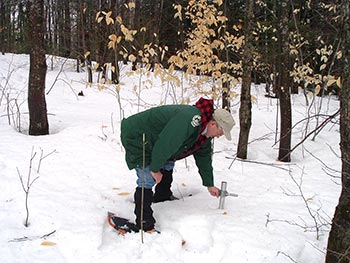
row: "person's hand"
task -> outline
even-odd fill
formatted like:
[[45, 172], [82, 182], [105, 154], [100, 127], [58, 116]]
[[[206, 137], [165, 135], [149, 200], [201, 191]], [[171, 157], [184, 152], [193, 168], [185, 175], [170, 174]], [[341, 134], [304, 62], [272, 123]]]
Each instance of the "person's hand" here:
[[152, 172], [151, 170], [151, 174], [154, 179], [155, 179], [156, 183], [157, 184], [161, 182], [163, 175], [160, 171], [156, 172]]
[[209, 192], [212, 196], [217, 197], [220, 195], [220, 191], [219, 188], [218, 188], [214, 186], [210, 187], [207, 187], [207, 188]]

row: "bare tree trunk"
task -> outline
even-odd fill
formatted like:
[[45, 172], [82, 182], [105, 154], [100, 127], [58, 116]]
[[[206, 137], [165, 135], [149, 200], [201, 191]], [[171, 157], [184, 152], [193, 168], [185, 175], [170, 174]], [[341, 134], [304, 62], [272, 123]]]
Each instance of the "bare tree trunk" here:
[[[131, 20], [129, 21], [133, 21], [133, 23], [134, 29], [139, 31], [141, 27], [142, 7], [142, 1], [140, 0], [135, 0], [135, 4], [134, 17], [129, 19]], [[138, 48], [139, 50], [141, 46], [142, 45], [140, 44], [145, 42], [141, 39], [145, 37], [146, 32], [138, 32], [140, 33], [136, 35], [135, 40], [137, 46], [136, 50], [131, 51], [136, 58], [138, 57], [137, 50]], [[137, 67], [138, 60], [132, 62], [132, 70], [136, 71]]]
[[[222, 108], [227, 110], [230, 111], [231, 105], [230, 86], [230, 84], [226, 77], [226, 80], [223, 80], [222, 87], [223, 92], [222, 93]], [[222, 52], [222, 60], [227, 63], [230, 59], [229, 57], [228, 44], [226, 40], [225, 43], [225, 48]], [[224, 14], [226, 18], [227, 16], [227, 1], [224, 1], [223, 7], [224, 9]], [[227, 76], [229, 75], [229, 71], [227, 67], [225, 67], [224, 71]], [[223, 33], [223, 35], [225, 35], [227, 30], [227, 24], [224, 28]]]
[[5, 11], [5, 5], [4, 0], [0, 0], [0, 50], [2, 54], [5, 54], [6, 51], [5, 46], [5, 27], [6, 29], [5, 24], [6, 24], [5, 19], [6, 12]]
[[279, 44], [279, 54], [277, 57], [277, 69], [278, 73], [277, 80], [277, 91], [280, 102], [280, 115], [281, 125], [280, 134], [279, 153], [278, 160], [285, 162], [290, 162], [291, 138], [292, 117], [291, 112], [290, 89], [289, 64], [289, 32], [288, 28], [289, 18], [289, 11], [290, 9], [289, 0], [281, 0], [279, 4], [280, 23]]
[[28, 97], [29, 117], [30, 115], [29, 134], [32, 135], [44, 135], [49, 134], [49, 129], [45, 96], [45, 83], [47, 66], [46, 63], [44, 38], [45, 32], [44, 7], [44, 0], [31, 0], [30, 3], [29, 19], [30, 49], [30, 69], [29, 76]]
[[244, 32], [245, 37], [245, 41], [243, 55], [243, 75], [241, 93], [240, 108], [239, 112], [240, 124], [240, 129], [238, 146], [237, 151], [237, 157], [243, 159], [247, 159], [247, 153], [249, 134], [251, 126], [251, 96], [250, 89], [251, 85], [252, 65], [253, 60], [252, 56], [253, 46], [252, 47], [253, 37], [252, 26], [253, 20], [254, 0], [246, 0], [246, 18]]
[[80, 11], [80, 19], [81, 33], [80, 31], [81, 37], [82, 49], [84, 53], [84, 54], [81, 55], [81, 58], [84, 59], [87, 68], [88, 74], [88, 83], [92, 83], [93, 82], [92, 67], [91, 58], [90, 54], [87, 49], [86, 36], [86, 25], [85, 12], [86, 12], [83, 4], [83, 0], [79, 0], [79, 4], [80, 8], [79, 13]]
[[52, 1], [48, 0], [46, 5], [44, 8], [46, 9], [44, 10], [45, 16], [45, 20], [47, 25], [46, 27], [45, 38], [47, 42], [46, 47], [47, 52], [51, 54], [53, 54], [52, 49], [52, 30], [51, 28], [53, 23], [52, 20], [52, 7], [51, 2]]
[[63, 21], [64, 25], [63, 26], [63, 31], [64, 39], [63, 37], [64, 44], [63, 42], [64, 48], [64, 53], [63, 53], [65, 57], [70, 57], [71, 55], [71, 33], [72, 35], [71, 28], [71, 20], [70, 16], [71, 12], [70, 9], [70, 5], [69, 0], [65, 0], [64, 2], [63, 15]]
[[223, 81], [222, 86], [223, 91], [222, 94], [222, 108], [227, 110], [230, 111], [231, 106], [230, 99], [231, 101], [230, 92], [230, 87], [229, 82], [225, 81]]
[[[153, 32], [152, 37], [151, 35], [152, 43], [153, 41], [155, 47], [159, 47], [160, 41], [160, 35], [162, 23], [163, 13], [164, 4], [164, 0], [156, 0], [158, 1], [153, 1], [153, 5], [154, 4], [152, 9], [154, 10], [153, 16], [153, 20], [151, 24], [151, 32]], [[155, 66], [155, 64], [159, 64], [161, 61], [160, 62], [161, 57], [158, 51], [152, 56], [150, 56], [149, 61], [151, 65], [151, 69], [153, 70]]]
[[341, 3], [341, 11], [342, 25], [340, 30], [341, 34], [340, 38], [342, 43], [343, 64], [342, 79], [342, 86], [340, 90], [340, 145], [342, 164], [342, 189], [338, 204], [336, 208], [328, 241], [327, 253], [326, 258], [326, 263], [350, 263], [350, 48], [350, 8], [348, 0], [343, 0]]

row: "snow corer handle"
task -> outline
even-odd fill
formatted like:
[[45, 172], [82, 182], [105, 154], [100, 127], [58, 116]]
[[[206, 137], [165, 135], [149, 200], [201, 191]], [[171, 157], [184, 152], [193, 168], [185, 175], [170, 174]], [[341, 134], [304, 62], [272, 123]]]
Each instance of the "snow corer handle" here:
[[227, 182], [223, 181], [221, 183], [221, 188], [219, 192], [220, 199], [219, 204], [219, 209], [224, 209], [225, 198], [228, 196], [238, 197], [238, 195], [236, 194], [231, 193], [227, 192]]

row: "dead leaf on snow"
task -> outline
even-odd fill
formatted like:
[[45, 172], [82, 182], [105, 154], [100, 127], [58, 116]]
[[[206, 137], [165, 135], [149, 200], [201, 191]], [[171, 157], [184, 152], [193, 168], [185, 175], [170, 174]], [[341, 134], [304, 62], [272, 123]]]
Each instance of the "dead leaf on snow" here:
[[122, 196], [126, 196], [131, 194], [128, 192], [120, 192], [122, 193], [118, 193], [118, 195]]
[[43, 246], [54, 246], [57, 244], [55, 242], [45, 241], [44, 241], [40, 244]]

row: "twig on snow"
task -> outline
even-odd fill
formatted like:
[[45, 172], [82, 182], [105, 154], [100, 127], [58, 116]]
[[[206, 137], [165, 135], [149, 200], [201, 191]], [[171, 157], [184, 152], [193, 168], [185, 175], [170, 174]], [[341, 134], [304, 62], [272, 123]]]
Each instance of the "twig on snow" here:
[[17, 242], [30, 241], [38, 239], [44, 239], [52, 235], [57, 231], [55, 230], [47, 234], [40, 236], [35, 236], [27, 237], [25, 236], [21, 238], [15, 238], [11, 240], [7, 241], [10, 242]]

